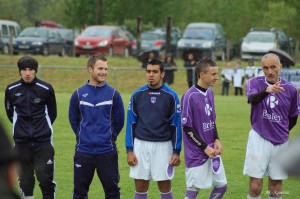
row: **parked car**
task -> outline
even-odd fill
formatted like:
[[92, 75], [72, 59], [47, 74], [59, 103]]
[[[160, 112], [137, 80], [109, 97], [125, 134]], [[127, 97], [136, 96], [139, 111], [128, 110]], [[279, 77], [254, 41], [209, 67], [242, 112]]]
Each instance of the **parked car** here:
[[284, 32], [280, 29], [272, 28], [252, 28], [243, 39], [241, 46], [241, 59], [259, 59], [270, 50], [273, 49], [280, 49], [290, 53], [293, 48], [293, 45], [292, 38], [288, 38]]
[[8, 20], [0, 20], [0, 51], [4, 54], [8, 54], [9, 52], [9, 46], [11, 41], [9, 40], [12, 38], [17, 37], [20, 32], [20, 26], [17, 22]]
[[221, 25], [216, 23], [191, 23], [187, 25], [184, 31], [182, 38], [178, 41], [177, 46], [177, 55], [183, 57], [187, 51], [192, 51], [198, 53], [197, 57], [201, 57], [205, 56], [209, 57], [213, 59], [219, 58], [223, 60], [225, 59], [226, 47], [226, 36]]
[[50, 54], [57, 54], [61, 56], [65, 56], [65, 51], [63, 39], [58, 32], [57, 29], [41, 27], [28, 27], [23, 30], [18, 37], [14, 40], [13, 44], [14, 48], [13, 50], [14, 54], [25, 53], [37, 54], [41, 54], [45, 56], [47, 56]]
[[[164, 55], [165, 54], [166, 46], [166, 29], [164, 28], [155, 28], [149, 31], [141, 33], [141, 51], [143, 52], [156, 51], [160, 52]], [[176, 54], [177, 42], [180, 36], [180, 31], [178, 35], [178, 32], [176, 31], [180, 29], [173, 29], [171, 31], [171, 45], [170, 47], [171, 53]]]
[[74, 39], [75, 38], [78, 36], [79, 32], [78, 30], [68, 29], [58, 29], [58, 31], [62, 38], [63, 38], [65, 50], [66, 51], [66, 55], [71, 56], [73, 55]]
[[128, 57], [130, 52], [130, 43], [124, 31], [120, 27], [116, 26], [89, 26], [76, 38], [75, 43], [75, 56], [79, 56], [83, 54], [89, 54], [102, 53], [110, 55], [108, 56], [119, 55]]

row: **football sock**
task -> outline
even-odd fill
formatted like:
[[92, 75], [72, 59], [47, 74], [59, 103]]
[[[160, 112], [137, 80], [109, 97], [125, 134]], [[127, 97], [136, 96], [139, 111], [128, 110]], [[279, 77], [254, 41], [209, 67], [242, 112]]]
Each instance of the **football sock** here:
[[135, 194], [134, 199], [148, 199], [148, 193], [146, 192], [135, 192]]
[[185, 198], [183, 199], [196, 199], [197, 195], [198, 195], [198, 191], [190, 190], [186, 190]]
[[209, 199], [219, 199], [223, 198], [223, 196], [225, 193], [227, 189], [227, 185], [223, 185], [225, 186], [218, 187], [214, 187], [214, 188], [211, 193]]
[[173, 199], [172, 189], [170, 192], [164, 193], [161, 192], [161, 199]]
[[280, 197], [275, 197], [269, 196], [269, 199], [282, 199], [281, 195]]
[[256, 197], [253, 197], [248, 194], [247, 199], [261, 199], [261, 196], [260, 195]]

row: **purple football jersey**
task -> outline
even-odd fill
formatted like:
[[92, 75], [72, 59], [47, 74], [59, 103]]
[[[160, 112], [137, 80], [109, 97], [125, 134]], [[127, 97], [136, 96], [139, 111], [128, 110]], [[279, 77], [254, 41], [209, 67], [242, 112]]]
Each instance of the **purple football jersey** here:
[[[294, 85], [282, 79], [281, 78], [280, 84], [284, 89], [284, 91], [278, 94], [273, 93], [269, 94], [259, 103], [255, 105], [251, 105], [251, 116], [250, 116], [252, 128], [262, 137], [267, 140], [276, 145], [281, 144], [288, 141], [289, 131], [289, 117], [294, 117], [299, 115], [300, 111], [298, 90]], [[247, 83], [247, 96], [260, 92], [266, 89], [270, 84], [266, 80], [264, 76], [251, 78]]]
[[[194, 128], [196, 132], [207, 145], [213, 146], [214, 140], [214, 134], [216, 127], [215, 121], [216, 119], [215, 109], [214, 102], [214, 95], [212, 90], [208, 88], [205, 93], [193, 86], [186, 92], [182, 98], [182, 126], [190, 127]], [[200, 166], [206, 162], [208, 158], [203, 149], [200, 148], [190, 137], [183, 133], [184, 153], [185, 163], [187, 168], [193, 167]]]

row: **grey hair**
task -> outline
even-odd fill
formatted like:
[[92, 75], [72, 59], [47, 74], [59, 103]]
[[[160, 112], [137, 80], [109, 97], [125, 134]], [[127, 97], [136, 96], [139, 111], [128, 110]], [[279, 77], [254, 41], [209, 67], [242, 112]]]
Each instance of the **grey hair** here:
[[267, 54], [266, 54], [262, 57], [261, 62], [266, 59], [271, 58], [269, 57], [274, 57], [279, 65], [281, 64], [279, 57], [275, 54], [273, 53], [269, 53]]

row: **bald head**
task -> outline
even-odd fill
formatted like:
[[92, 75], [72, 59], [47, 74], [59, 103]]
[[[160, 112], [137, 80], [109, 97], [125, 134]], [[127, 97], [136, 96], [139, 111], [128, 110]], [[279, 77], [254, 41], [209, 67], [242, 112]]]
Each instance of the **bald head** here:
[[266, 54], [262, 57], [261, 62], [262, 64], [265, 60], [272, 59], [276, 62], [277, 65], [281, 65], [279, 57], [275, 54], [273, 53], [270, 53]]

